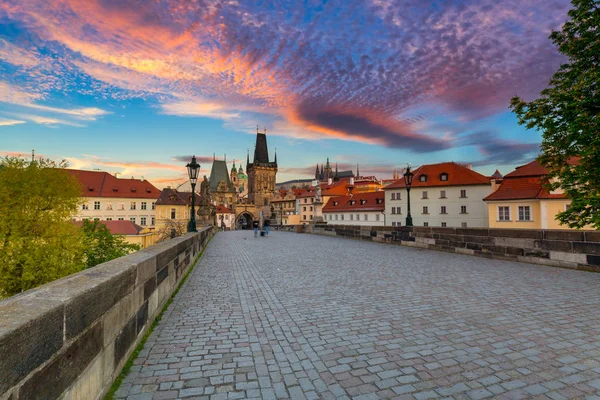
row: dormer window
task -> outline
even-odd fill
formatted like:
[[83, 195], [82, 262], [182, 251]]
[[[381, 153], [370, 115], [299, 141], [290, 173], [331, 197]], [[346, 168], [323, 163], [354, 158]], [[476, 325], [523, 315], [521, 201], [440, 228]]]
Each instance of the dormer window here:
[[335, 200], [333, 203], [334, 206], [337, 206], [338, 204], [337, 200], [336, 202]]
[[360, 200], [360, 204], [363, 205], [366, 203], [366, 200]]
[[133, 187], [130, 189], [132, 190], [130, 191], [135, 193], [136, 192], [136, 188], [134, 187]]
[[447, 173], [443, 173], [441, 174], [440, 175], [440, 180], [443, 181], [448, 181], [448, 175]]
[[177, 200], [176, 199], [176, 196], [173, 194], [169, 196], [169, 199], [173, 201]]
[[151, 189], [150, 188], [146, 188], [146, 192], [149, 193], [151, 193]]
[[88, 190], [91, 192], [95, 191], [94, 190], [94, 186], [88, 186]]
[[113, 192], [118, 192], [118, 186], [117, 188], [116, 186], [112, 188]]
[[423, 174], [419, 176], [419, 181], [422, 182], [427, 182], [427, 176]]
[[376, 204], [381, 204], [383, 200], [379, 198], [377, 199], [376, 200]]
[[350, 205], [354, 205], [355, 203], [354, 199], [353, 201], [352, 199], [350, 202]]

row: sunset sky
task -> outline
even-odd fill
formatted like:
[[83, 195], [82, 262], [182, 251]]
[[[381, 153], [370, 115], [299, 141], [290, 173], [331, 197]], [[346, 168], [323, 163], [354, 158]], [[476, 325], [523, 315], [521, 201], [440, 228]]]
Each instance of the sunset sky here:
[[280, 170], [278, 181], [312, 176], [316, 164], [328, 158], [344, 169], [360, 164], [362, 173], [390, 179], [393, 168], [451, 160], [472, 163], [479, 172], [491, 174], [498, 167], [503, 174], [537, 156], [541, 134], [518, 126], [507, 105], [513, 95], [534, 99], [564, 60], [547, 36], [565, 22], [570, 2], [561, 0], [329, 0], [227, 1], [207, 0], [0, 0], [0, 155], [37, 153], [54, 159], [66, 158], [74, 168], [106, 170], [149, 179], [161, 187], [185, 179], [185, 164], [192, 153], [200, 157], [204, 175], [209, 173], [212, 154], [245, 161], [248, 148], [252, 154], [256, 125], [266, 126], [271, 156], [276, 146]]

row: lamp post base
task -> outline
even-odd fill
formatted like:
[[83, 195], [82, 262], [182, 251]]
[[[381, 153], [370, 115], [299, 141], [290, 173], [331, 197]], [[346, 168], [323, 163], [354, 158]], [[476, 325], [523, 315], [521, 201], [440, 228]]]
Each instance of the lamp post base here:
[[197, 229], [195, 221], [190, 221], [192, 220], [188, 221], [187, 230], [187, 232], [197, 232]]
[[406, 218], [406, 226], [412, 227], [413, 226], [413, 222], [412, 218], [409, 213], [409, 215]]

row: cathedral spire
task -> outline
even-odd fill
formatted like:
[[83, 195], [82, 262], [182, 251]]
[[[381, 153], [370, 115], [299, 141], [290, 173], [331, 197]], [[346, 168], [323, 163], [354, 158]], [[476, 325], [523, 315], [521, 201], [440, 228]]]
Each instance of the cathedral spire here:
[[319, 169], [318, 162], [316, 166], [315, 176], [315, 180], [319, 180], [320, 176], [319, 177], [320, 173], [319, 175]]
[[[277, 164], [277, 150], [275, 146], [275, 150], [274, 163]], [[266, 132], [266, 126], [265, 128], [265, 134]]]
[[357, 179], [360, 178], [359, 168], [359, 164], [357, 162], [357, 175], [356, 177]]

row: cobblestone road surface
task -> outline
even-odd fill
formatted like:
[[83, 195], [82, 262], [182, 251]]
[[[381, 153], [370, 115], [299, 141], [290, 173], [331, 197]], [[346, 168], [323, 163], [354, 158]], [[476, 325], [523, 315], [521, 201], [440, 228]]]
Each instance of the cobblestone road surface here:
[[116, 396], [129, 399], [211, 398], [374, 399], [380, 398], [419, 399], [455, 398], [460, 399], [504, 398], [509, 399], [600, 399], [600, 274], [567, 270], [365, 242], [304, 234], [273, 232], [269, 238], [253, 238], [251, 231], [217, 233], [185, 286], [149, 340]]

